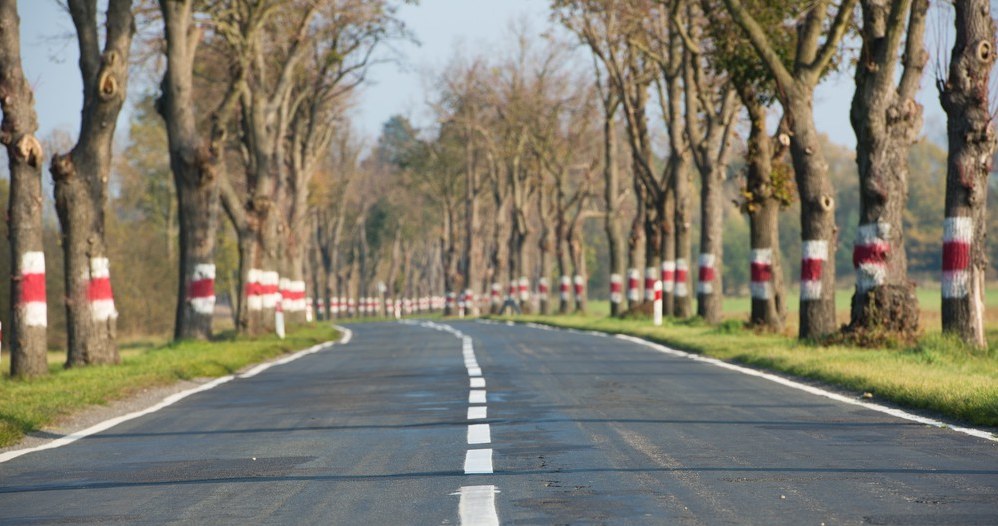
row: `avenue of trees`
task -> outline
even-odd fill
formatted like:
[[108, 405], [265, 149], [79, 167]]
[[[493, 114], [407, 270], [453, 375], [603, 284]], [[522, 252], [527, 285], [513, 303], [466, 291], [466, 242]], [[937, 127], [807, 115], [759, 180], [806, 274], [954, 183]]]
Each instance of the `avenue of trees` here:
[[[83, 87], [80, 130], [37, 138], [36, 100], [22, 70], [16, 0], [0, 0], [0, 108], [10, 176], [0, 187], [8, 196], [7, 251], [0, 264], [11, 277], [0, 305], [13, 377], [46, 374], [48, 347], [66, 348], [66, 367], [118, 363], [118, 336], [171, 333], [175, 339], [211, 339], [224, 312], [240, 335], [273, 332], [278, 311], [291, 322], [364, 314], [390, 316], [439, 308], [451, 316], [515, 309], [545, 313], [584, 312], [589, 297], [609, 298], [613, 316], [648, 315], [660, 281], [665, 316], [720, 322], [725, 295], [750, 295], [749, 324], [759, 330], [783, 332], [791, 286], [799, 285], [798, 337], [818, 340], [838, 333], [862, 341], [914, 338], [920, 326], [914, 277], [941, 279], [942, 328], [975, 346], [984, 346], [984, 283], [988, 276], [989, 178], [996, 147], [990, 79], [995, 56], [995, 27], [987, 0], [954, 0], [950, 50], [926, 46], [929, 0], [779, 0], [552, 0], [549, 31], [537, 35], [526, 20], [511, 25], [509, 45], [476, 54], [462, 49], [432, 75], [423, 126], [400, 114], [385, 122], [377, 139], [365, 140], [350, 125], [351, 108], [372, 67], [387, 60], [393, 42], [410, 37], [392, 0], [68, 0]], [[813, 113], [815, 88], [830, 75], [851, 75], [856, 86], [849, 115], [858, 142], [854, 152], [831, 143], [818, 132]], [[946, 145], [925, 139], [919, 89], [933, 84], [946, 115]], [[834, 294], [851, 268], [856, 280], [848, 325], [836, 325]], [[135, 102], [125, 144], [115, 145], [113, 134], [126, 97]], [[130, 77], [156, 78], [129, 96]]]

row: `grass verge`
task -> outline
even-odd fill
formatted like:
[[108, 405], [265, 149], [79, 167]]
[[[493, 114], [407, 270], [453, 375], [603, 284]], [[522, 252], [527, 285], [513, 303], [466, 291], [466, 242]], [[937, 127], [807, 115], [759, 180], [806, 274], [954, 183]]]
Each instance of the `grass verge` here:
[[875, 399], [886, 400], [902, 406], [934, 412], [944, 417], [976, 425], [998, 426], [998, 353], [995, 349], [975, 350], [939, 333], [927, 335], [914, 347], [894, 349], [873, 349], [836, 345], [824, 346], [811, 344], [779, 335], [757, 334], [744, 328], [741, 322], [730, 320], [714, 327], [700, 321], [665, 321], [662, 327], [655, 327], [647, 320], [624, 320], [592, 316], [517, 316], [509, 319], [541, 323], [555, 326], [634, 335], [672, 347], [762, 369], [766, 369], [827, 383], [859, 393], [871, 393]]
[[122, 349], [122, 365], [64, 369], [60, 366], [65, 357], [56, 352], [50, 354], [50, 372], [48, 376], [27, 380], [12, 380], [6, 375], [0, 385], [0, 447], [13, 445], [27, 433], [38, 430], [62, 417], [87, 406], [103, 404], [126, 397], [143, 389], [171, 384], [179, 380], [219, 377], [234, 373], [246, 366], [339, 337], [339, 332], [327, 325], [310, 325], [294, 328], [284, 340], [269, 336], [253, 339], [238, 338], [211, 342], [192, 341], [158, 346], [139, 346]]

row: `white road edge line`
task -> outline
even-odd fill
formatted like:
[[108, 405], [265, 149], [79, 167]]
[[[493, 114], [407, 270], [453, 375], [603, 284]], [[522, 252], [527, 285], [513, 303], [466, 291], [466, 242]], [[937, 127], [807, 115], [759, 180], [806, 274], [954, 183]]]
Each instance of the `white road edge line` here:
[[0, 464], [29, 453], [56, 448], [70, 444], [81, 439], [106, 430], [124, 422], [158, 411], [194, 394], [206, 391], [235, 379], [251, 377], [274, 365], [283, 364], [330, 347], [349, 343], [353, 333], [348, 329], [337, 326], [333, 327], [342, 332], [341, 340], [322, 343], [275, 361], [259, 365], [240, 375], [229, 375], [217, 378], [205, 384], [183, 391], [168, 396], [153, 406], [104, 421], [82, 430], [51, 441], [35, 447], [9, 451], [0, 455]]
[[491, 443], [490, 424], [472, 424], [468, 426], [467, 439], [467, 444], [486, 444]]
[[855, 406], [861, 407], [900, 418], [940, 428], [946, 428], [969, 435], [998, 442], [998, 438], [986, 430], [950, 425], [938, 420], [913, 414], [905, 411], [873, 403], [864, 402], [836, 393], [808, 385], [773, 374], [759, 371], [719, 360], [677, 350], [636, 337], [617, 334], [616, 338], [648, 347], [663, 353], [713, 365], [744, 374], [764, 379], [805, 392]]
[[495, 496], [498, 492], [494, 485], [483, 485], [479, 486], [463, 486], [456, 494], [460, 496], [459, 510], [460, 524], [464, 526], [498, 526], [499, 522], [495, 502]]
[[467, 451], [464, 467], [465, 474], [493, 474], [492, 449], [472, 449]]

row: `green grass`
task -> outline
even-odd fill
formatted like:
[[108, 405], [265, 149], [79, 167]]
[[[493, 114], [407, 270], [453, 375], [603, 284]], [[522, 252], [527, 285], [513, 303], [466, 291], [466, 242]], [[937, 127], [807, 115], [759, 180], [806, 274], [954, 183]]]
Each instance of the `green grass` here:
[[[924, 336], [916, 347], [901, 349], [873, 349], [836, 345], [824, 346], [801, 342], [783, 335], [757, 334], [743, 328], [739, 321], [728, 321], [714, 327], [700, 321], [666, 321], [662, 327], [655, 327], [647, 320], [622, 320], [591, 314], [587, 316], [520, 316], [513, 319], [543, 323], [558, 326], [634, 335], [673, 347], [729, 361], [828, 383], [860, 394], [871, 393], [875, 399], [887, 400], [903, 406], [934, 412], [942, 416], [977, 425], [998, 426], [998, 345], [985, 350], [975, 350], [935, 332]], [[989, 341], [998, 341], [998, 328], [989, 331]]]
[[218, 377], [233, 373], [248, 365], [266, 360], [282, 354], [306, 348], [317, 343], [338, 338], [340, 333], [324, 324], [296, 327], [284, 341], [271, 336], [254, 339], [232, 339], [210, 342], [184, 342], [177, 344], [159, 344], [144, 342], [121, 346], [122, 364], [117, 366], [98, 366], [63, 370], [64, 353], [49, 353], [50, 372], [48, 376], [26, 380], [12, 380], [6, 374], [0, 384], [0, 447], [12, 445], [27, 433], [38, 430], [62, 417], [87, 406], [103, 404], [126, 397], [145, 388], [167, 385], [179, 380]]

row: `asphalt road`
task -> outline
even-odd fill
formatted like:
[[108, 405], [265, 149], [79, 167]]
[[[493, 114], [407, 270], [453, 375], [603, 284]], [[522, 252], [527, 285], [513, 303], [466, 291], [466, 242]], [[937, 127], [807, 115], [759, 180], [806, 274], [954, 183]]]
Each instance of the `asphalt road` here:
[[395, 323], [352, 325], [353, 341], [189, 397], [164, 409], [60, 448], [28, 454], [0, 465], [0, 524], [491, 524], [822, 524], [998, 524], [998, 443], [900, 419], [610, 337], [472, 322], [449, 322], [452, 330]]

